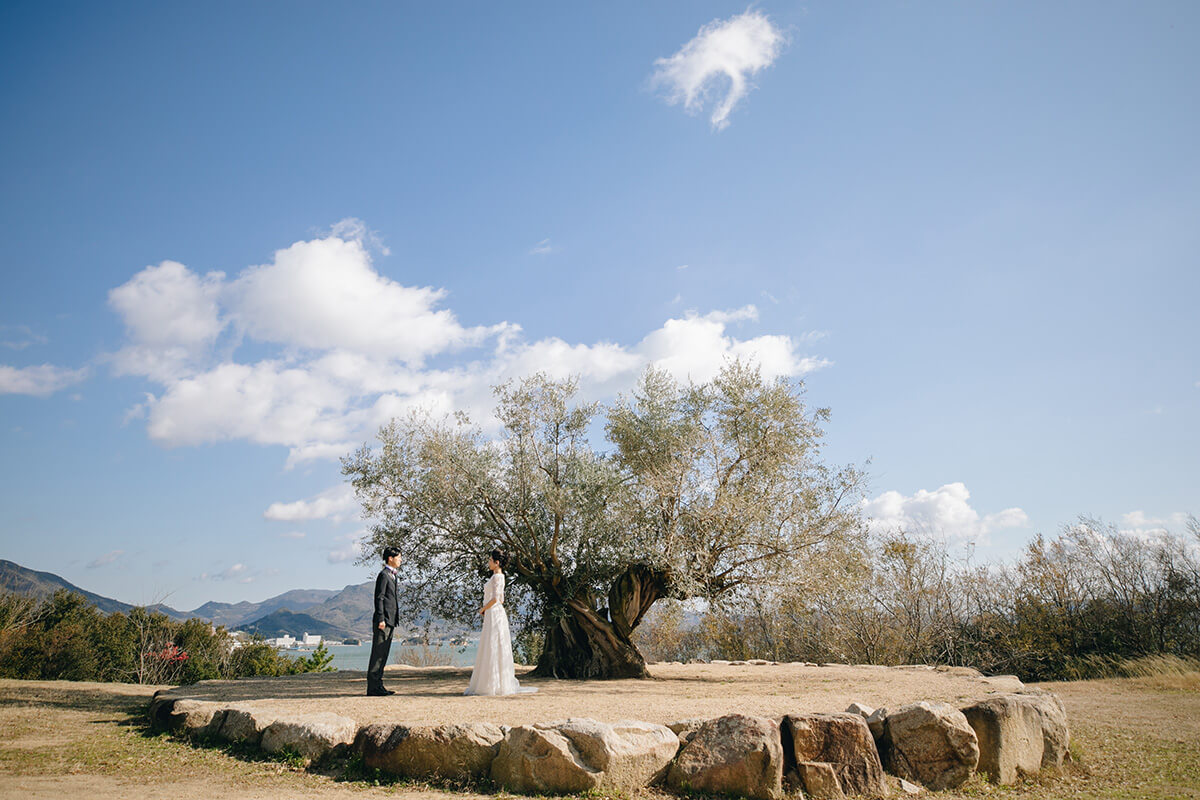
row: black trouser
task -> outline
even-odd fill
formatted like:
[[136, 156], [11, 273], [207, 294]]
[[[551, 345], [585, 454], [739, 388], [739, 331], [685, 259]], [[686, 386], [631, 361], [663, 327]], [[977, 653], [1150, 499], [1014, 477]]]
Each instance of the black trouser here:
[[367, 676], [367, 693], [384, 691], [383, 680], [384, 668], [387, 662], [393, 635], [394, 627], [386, 626], [382, 631], [377, 626], [373, 629], [372, 646]]

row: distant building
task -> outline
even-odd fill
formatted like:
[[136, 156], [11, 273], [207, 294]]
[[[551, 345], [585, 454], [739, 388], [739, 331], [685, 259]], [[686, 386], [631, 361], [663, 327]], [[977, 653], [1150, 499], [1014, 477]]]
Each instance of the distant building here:
[[322, 636], [318, 635], [311, 635], [305, 632], [301, 641], [304, 646], [317, 646], [321, 644], [322, 640]]
[[280, 637], [266, 640], [267, 644], [274, 646], [281, 649], [290, 649], [296, 646], [297, 640], [291, 636], [286, 634]]

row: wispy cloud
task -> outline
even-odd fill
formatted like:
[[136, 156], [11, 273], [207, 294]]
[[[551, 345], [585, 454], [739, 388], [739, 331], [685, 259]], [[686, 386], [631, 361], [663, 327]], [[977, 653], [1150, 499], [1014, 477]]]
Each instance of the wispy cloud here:
[[95, 559], [87, 564], [87, 569], [94, 569], [112, 564], [118, 560], [124, 554], [124, 550], [114, 550]]
[[87, 367], [76, 369], [61, 368], [48, 364], [18, 368], [0, 364], [0, 394], [20, 394], [36, 396], [48, 396], [60, 390], [83, 381], [88, 377], [89, 371]]
[[548, 238], [542, 240], [532, 247], [529, 254], [540, 255], [550, 254], [555, 251], [550, 239]]
[[335, 541], [345, 543], [328, 552], [327, 557], [328, 563], [333, 564], [342, 563], [356, 559], [362, 551], [366, 533], [365, 529], [352, 533], [338, 536]]
[[216, 574], [204, 573], [199, 576], [199, 580], [207, 580], [230, 581], [245, 584], [253, 582], [254, 578], [245, 564], [241, 563], [236, 563]]
[[280, 538], [295, 539], [303, 539], [306, 537], [306, 533], [301, 531], [291, 531], [279, 534]]
[[721, 130], [728, 126], [730, 113], [752, 87], [747, 78], [772, 64], [779, 54], [785, 41], [784, 36], [762, 12], [748, 11], [727, 20], [714, 20], [700, 29], [697, 35], [672, 56], [655, 60], [656, 69], [651, 78], [651, 85], [665, 89], [667, 102], [673, 104], [682, 103], [688, 113], [698, 113], [712, 100], [711, 123], [714, 129]]
[[14, 350], [22, 350], [32, 345], [45, 344], [49, 341], [45, 336], [38, 334], [26, 325], [17, 325], [15, 326], [0, 326], [0, 333], [6, 337], [0, 341], [0, 346]]

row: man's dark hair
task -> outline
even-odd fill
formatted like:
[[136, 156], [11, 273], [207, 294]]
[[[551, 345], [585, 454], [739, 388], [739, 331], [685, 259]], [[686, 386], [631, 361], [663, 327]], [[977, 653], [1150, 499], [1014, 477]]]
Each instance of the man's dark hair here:
[[384, 561], [401, 554], [401, 552], [397, 547], [389, 546], [382, 551], [382, 557]]

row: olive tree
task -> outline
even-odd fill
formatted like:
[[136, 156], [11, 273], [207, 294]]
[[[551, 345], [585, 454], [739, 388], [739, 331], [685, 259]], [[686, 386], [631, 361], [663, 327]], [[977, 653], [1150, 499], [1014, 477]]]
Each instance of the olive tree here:
[[[633, 396], [620, 398], [609, 408], [577, 401], [575, 380], [555, 381], [541, 375], [496, 388], [499, 436], [489, 437], [462, 415], [440, 420], [416, 413], [381, 428], [378, 447], [364, 446], [342, 462], [371, 525], [367, 554], [389, 545], [400, 547], [414, 584], [405, 601], [452, 618], [467, 619], [478, 606], [480, 566], [492, 546], [509, 552], [509, 590], [521, 612], [541, 626], [544, 644], [535, 674], [572, 678], [646, 677], [645, 661], [633, 642], [633, 631], [657, 599], [699, 597], [716, 604], [754, 586], [785, 580], [814, 544], [858, 531], [860, 473], [852, 468], [832, 470], [820, 461], [819, 446], [828, 410], [806, 411], [799, 382], [765, 380], [756, 368], [733, 361], [710, 383], [681, 385], [662, 371], [647, 370]], [[602, 411], [609, 450], [596, 450]]]

